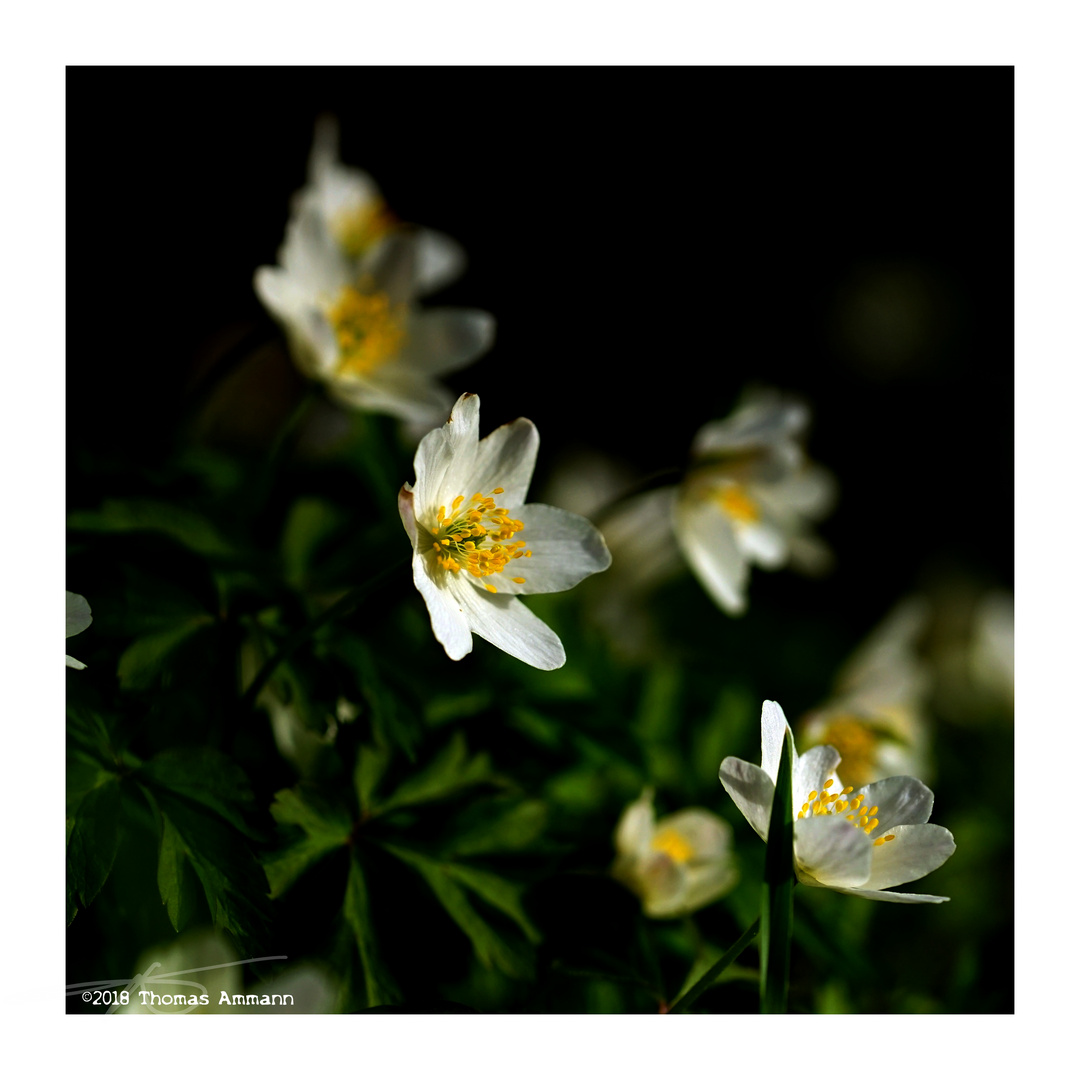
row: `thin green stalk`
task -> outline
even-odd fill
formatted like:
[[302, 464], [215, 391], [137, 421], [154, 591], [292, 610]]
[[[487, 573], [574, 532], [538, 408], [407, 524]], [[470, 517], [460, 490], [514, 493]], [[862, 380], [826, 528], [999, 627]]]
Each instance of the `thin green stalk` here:
[[787, 731], [783, 742], [768, 829], [760, 921], [762, 929], [760, 979], [761, 1013], [784, 1013], [787, 1009], [791, 938], [793, 923], [793, 810], [791, 789], [793, 750], [791, 734]]
[[685, 1012], [701, 994], [705, 992], [726, 969], [731, 965], [758, 934], [761, 920], [757, 918], [716, 963], [705, 972], [699, 980], [674, 1002], [668, 1007], [668, 1012]]

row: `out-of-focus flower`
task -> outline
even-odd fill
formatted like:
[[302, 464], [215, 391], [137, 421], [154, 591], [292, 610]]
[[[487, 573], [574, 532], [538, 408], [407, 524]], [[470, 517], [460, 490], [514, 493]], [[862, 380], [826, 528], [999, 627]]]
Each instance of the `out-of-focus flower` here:
[[[91, 610], [87, 601], [83, 596], [66, 591], [66, 637], [69, 638], [84, 631], [92, 622]], [[86, 665], [69, 655], [65, 655], [66, 666], [78, 669], [85, 669]]]
[[[836, 773], [841, 755], [832, 746], [817, 746], [792, 760], [792, 788], [794, 823], [794, 868], [800, 883], [877, 900], [901, 903], [939, 903], [948, 897], [885, 891], [894, 886], [921, 878], [943, 864], [956, 849], [950, 831], [928, 823], [934, 795], [919, 779], [901, 775], [858, 787], [842, 786]], [[762, 839], [766, 839], [783, 740], [790, 728], [778, 703], [764, 701], [761, 719], [762, 766], [732, 757], [723, 759], [719, 779], [747, 820]]]
[[731, 851], [731, 827], [712, 812], [698, 808], [689, 808], [655, 821], [652, 789], [647, 790], [622, 813], [614, 838], [617, 856], [611, 873], [640, 898], [645, 912], [649, 917], [664, 918], [683, 916], [706, 906], [729, 892], [739, 879]]
[[970, 672], [974, 684], [1007, 703], [1009, 708], [1013, 707], [1015, 688], [1015, 650], [1014, 601], [1011, 593], [996, 591], [985, 594], [976, 607], [970, 657]]
[[522, 417], [479, 440], [479, 397], [468, 393], [459, 398], [446, 424], [424, 436], [414, 458], [416, 485], [404, 484], [399, 496], [399, 512], [413, 546], [413, 579], [428, 608], [435, 637], [455, 661], [471, 651], [473, 632], [527, 664], [546, 670], [562, 666], [566, 656], [558, 636], [517, 598], [517, 594], [560, 592], [608, 566], [611, 558], [601, 534], [585, 518], [551, 506], [524, 503], [540, 440], [532, 422]]
[[809, 410], [802, 404], [786, 401], [774, 393], [760, 393], [750, 397], [729, 419], [708, 423], [698, 432], [692, 447], [693, 465], [679, 488], [674, 505], [675, 534], [681, 549], [696, 575], [716, 603], [730, 614], [740, 614], [746, 607], [745, 591], [751, 562], [774, 570], [793, 560], [811, 571], [828, 562], [828, 552], [820, 542], [809, 534], [808, 523], [823, 516], [832, 507], [835, 485], [829, 472], [808, 462], [798, 441], [809, 422]]
[[[385, 238], [403, 227], [389, 207], [372, 177], [362, 170], [342, 164], [340, 160], [338, 122], [333, 116], [323, 116], [318, 120], [308, 166], [308, 182], [294, 197], [294, 213], [310, 207], [318, 214], [343, 254], [358, 262]], [[464, 251], [458, 243], [441, 232], [427, 228], [419, 228], [414, 231], [417, 239], [416, 295], [423, 296], [451, 282], [463, 271], [466, 260]]]
[[377, 197], [365, 174], [339, 166], [316, 143], [312, 167], [313, 181], [299, 194], [276, 265], [259, 267], [253, 284], [260, 299], [284, 329], [296, 364], [307, 377], [323, 382], [334, 399], [348, 407], [398, 416], [418, 435], [441, 423], [454, 399], [435, 378], [469, 364], [490, 347], [494, 337], [494, 318], [484, 311], [449, 307], [421, 310], [414, 301], [445, 277], [454, 258], [431, 254], [442, 250], [436, 233], [403, 227], [376, 229], [365, 243], [346, 241], [341, 222]]
[[843, 759], [839, 772], [844, 783], [859, 786], [891, 776], [908, 775], [929, 781], [928, 723], [925, 714], [925, 701], [931, 676], [916, 651], [916, 642], [928, 624], [929, 612], [926, 600], [913, 597], [901, 603], [852, 656], [838, 677], [835, 695], [822, 707], [806, 715], [800, 725], [800, 745], [832, 745]]

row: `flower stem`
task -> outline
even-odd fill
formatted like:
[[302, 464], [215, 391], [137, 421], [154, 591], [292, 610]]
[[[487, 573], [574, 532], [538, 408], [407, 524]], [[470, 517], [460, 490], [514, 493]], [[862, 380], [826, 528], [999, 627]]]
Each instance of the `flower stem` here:
[[785, 1013], [787, 1008], [791, 937], [793, 924], [793, 808], [791, 791], [793, 750], [791, 733], [787, 731], [784, 737], [768, 827], [760, 922], [762, 930], [760, 972], [761, 1013]]

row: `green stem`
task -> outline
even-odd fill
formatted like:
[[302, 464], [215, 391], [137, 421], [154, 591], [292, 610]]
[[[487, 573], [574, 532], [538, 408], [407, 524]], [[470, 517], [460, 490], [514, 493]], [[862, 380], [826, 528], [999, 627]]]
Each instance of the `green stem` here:
[[761, 1013], [785, 1013], [787, 1008], [791, 940], [793, 923], [793, 834], [792, 773], [793, 747], [790, 731], [786, 731], [781, 751], [776, 785], [769, 819], [760, 922], [762, 930], [760, 978]]
[[740, 937], [704, 975], [669, 1007], [668, 1012], [685, 1012], [693, 1004], [738, 957], [759, 933], [761, 919], [756, 919]]
[[391, 561], [365, 582], [351, 590], [290, 637], [276, 654], [266, 661], [244, 693], [240, 701], [240, 708], [242, 712], [253, 708], [258, 696], [279, 665], [293, 656], [322, 626], [339, 617], [349, 614], [368, 592], [380, 585], [407, 565], [412, 556], [405, 554], [401, 558]]

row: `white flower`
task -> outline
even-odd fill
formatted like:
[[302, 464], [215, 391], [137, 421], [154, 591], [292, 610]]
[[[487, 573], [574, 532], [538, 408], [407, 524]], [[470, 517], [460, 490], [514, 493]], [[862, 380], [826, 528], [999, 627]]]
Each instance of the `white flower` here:
[[413, 545], [413, 580], [427, 604], [435, 637], [455, 661], [471, 651], [473, 632], [528, 664], [548, 671], [566, 662], [561, 640], [517, 598], [517, 594], [560, 592], [608, 566], [611, 558], [601, 534], [584, 518], [550, 506], [524, 503], [540, 440], [535, 425], [522, 417], [479, 440], [479, 397], [467, 393], [459, 398], [446, 424], [424, 436], [414, 458], [416, 485], [405, 484], [399, 496], [399, 512]]
[[647, 788], [640, 798], [625, 808], [614, 837], [617, 854], [611, 873], [640, 898], [645, 912], [651, 918], [681, 917], [705, 906], [731, 891], [738, 879], [731, 852], [731, 827], [709, 810], [689, 808], [655, 821], [652, 790]]
[[[88, 603], [85, 598], [80, 595], [70, 592], [66, 592], [66, 637], [69, 638], [84, 631], [92, 622], [91, 611]], [[66, 666], [78, 669], [85, 669], [86, 665], [69, 655], [65, 655]]]
[[926, 665], [916, 653], [915, 644], [928, 625], [929, 609], [926, 601], [914, 597], [902, 602], [859, 648], [841, 671], [834, 697], [822, 707], [808, 714], [800, 725], [800, 746], [823, 744], [834, 746], [842, 758], [841, 778], [845, 784], [861, 785], [901, 773], [929, 780], [929, 731], [924, 709], [930, 678]]
[[483, 311], [447, 307], [421, 311], [413, 301], [443, 279], [455, 260], [438, 254], [444, 248], [430, 231], [401, 228], [385, 229], [363, 244], [345, 245], [333, 223], [350, 207], [365, 205], [368, 177], [329, 162], [316, 146], [312, 168], [316, 180], [299, 194], [277, 265], [259, 267], [254, 276], [255, 293], [283, 327], [296, 363], [305, 375], [325, 383], [331, 395], [345, 406], [396, 416], [421, 433], [442, 422], [453, 397], [435, 378], [467, 365], [490, 347], [494, 336], [494, 319]]
[[811, 571], [827, 563], [829, 556], [822, 543], [809, 535], [807, 523], [826, 514], [834, 500], [834, 482], [826, 470], [808, 463], [797, 440], [809, 422], [809, 411], [804, 405], [785, 401], [775, 394], [757, 394], [725, 420], [708, 423], [697, 434], [691, 451], [695, 462], [679, 488], [674, 504], [674, 526], [678, 544], [697, 577], [718, 606], [734, 616], [746, 608], [745, 592], [751, 562], [768, 569], [778, 569], [791, 559]]
[[[939, 903], [948, 897], [884, 891], [894, 886], [921, 878], [943, 864], [956, 848], [950, 831], [928, 822], [934, 800], [931, 790], [914, 777], [893, 777], [856, 788], [841, 786], [835, 773], [841, 757], [832, 746], [816, 746], [792, 762], [792, 788], [794, 824], [794, 866], [799, 882], [872, 899], [903, 903]], [[778, 703], [765, 700], [761, 715], [762, 767], [733, 757], [723, 759], [719, 779], [760, 838], [766, 839], [783, 738], [790, 728]]]

